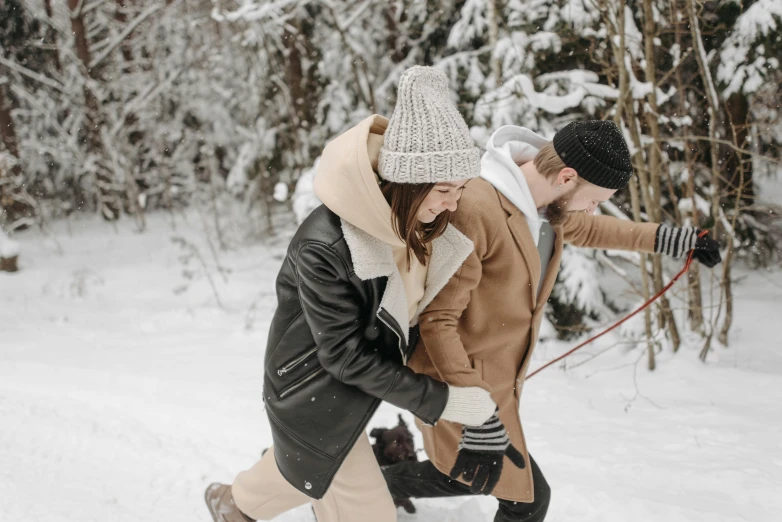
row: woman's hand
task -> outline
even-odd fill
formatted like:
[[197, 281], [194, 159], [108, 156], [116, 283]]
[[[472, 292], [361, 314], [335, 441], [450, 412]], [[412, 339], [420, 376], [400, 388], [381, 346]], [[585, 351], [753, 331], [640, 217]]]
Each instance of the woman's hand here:
[[497, 407], [495, 403], [492, 399], [489, 392], [479, 387], [457, 387], [449, 385], [448, 390], [449, 394], [447, 403], [440, 417], [441, 420], [459, 423], [468, 426], [481, 426], [491, 418]]

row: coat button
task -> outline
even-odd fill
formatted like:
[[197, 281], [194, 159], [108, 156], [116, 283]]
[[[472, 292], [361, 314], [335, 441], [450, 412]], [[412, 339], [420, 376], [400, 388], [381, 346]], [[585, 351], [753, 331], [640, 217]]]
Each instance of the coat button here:
[[310, 482], [305, 482], [305, 489], [309, 490], [312, 489], [312, 486]]

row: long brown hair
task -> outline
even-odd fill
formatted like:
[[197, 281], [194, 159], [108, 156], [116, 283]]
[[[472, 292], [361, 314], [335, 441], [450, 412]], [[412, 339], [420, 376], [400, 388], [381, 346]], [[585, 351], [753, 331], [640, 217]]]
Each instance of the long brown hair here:
[[444, 233], [450, 220], [450, 211], [443, 211], [430, 223], [424, 223], [418, 220], [417, 215], [423, 202], [431, 190], [435, 187], [435, 183], [413, 184], [405, 183], [403, 184], [383, 181], [380, 188], [392, 211], [392, 225], [397, 236], [405, 243], [407, 250], [407, 265], [409, 270], [414, 255], [422, 265], [426, 265], [428, 251], [427, 245]]

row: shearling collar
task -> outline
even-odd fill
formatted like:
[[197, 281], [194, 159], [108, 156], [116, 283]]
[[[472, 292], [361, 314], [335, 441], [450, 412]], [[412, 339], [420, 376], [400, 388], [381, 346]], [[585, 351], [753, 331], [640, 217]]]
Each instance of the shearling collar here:
[[[382, 277], [388, 277], [385, 291], [381, 301], [379, 310], [384, 309], [397, 321], [405, 335], [405, 341], [409, 343], [408, 320], [408, 306], [403, 282], [389, 245], [344, 220], [341, 220], [343, 233], [350, 252], [355, 272], [360, 279], [367, 280]], [[432, 252], [428, 261], [429, 265], [423, 296], [411, 325], [417, 324], [418, 316], [442, 289], [456, 272], [474, 249], [473, 242], [449, 223], [443, 234], [432, 242]]]

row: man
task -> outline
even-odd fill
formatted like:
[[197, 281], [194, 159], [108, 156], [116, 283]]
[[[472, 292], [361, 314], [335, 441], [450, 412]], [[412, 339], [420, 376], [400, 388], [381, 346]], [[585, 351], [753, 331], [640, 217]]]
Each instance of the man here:
[[680, 257], [694, 249], [694, 257], [710, 268], [720, 261], [718, 244], [708, 236], [699, 238], [696, 230], [592, 215], [596, 207], [628, 184], [632, 171], [630, 153], [618, 127], [607, 121], [572, 122], [556, 134], [552, 143], [524, 128], [505, 125], [492, 135], [481, 163], [481, 178], [468, 183], [452, 223], [474, 242], [474, 251], [420, 317], [421, 339], [408, 365], [414, 370], [458, 386], [480, 386], [490, 392], [499, 409], [481, 428], [468, 428], [447, 422], [429, 426], [419, 423], [429, 461], [400, 463], [384, 468], [384, 475], [394, 498], [411, 497], [425, 498], [490, 493], [500, 500], [495, 522], [544, 520], [550, 499], [550, 488], [527, 450], [519, 417], [519, 401], [547, 301], [556, 280], [564, 242], [581, 247], [629, 250]]

